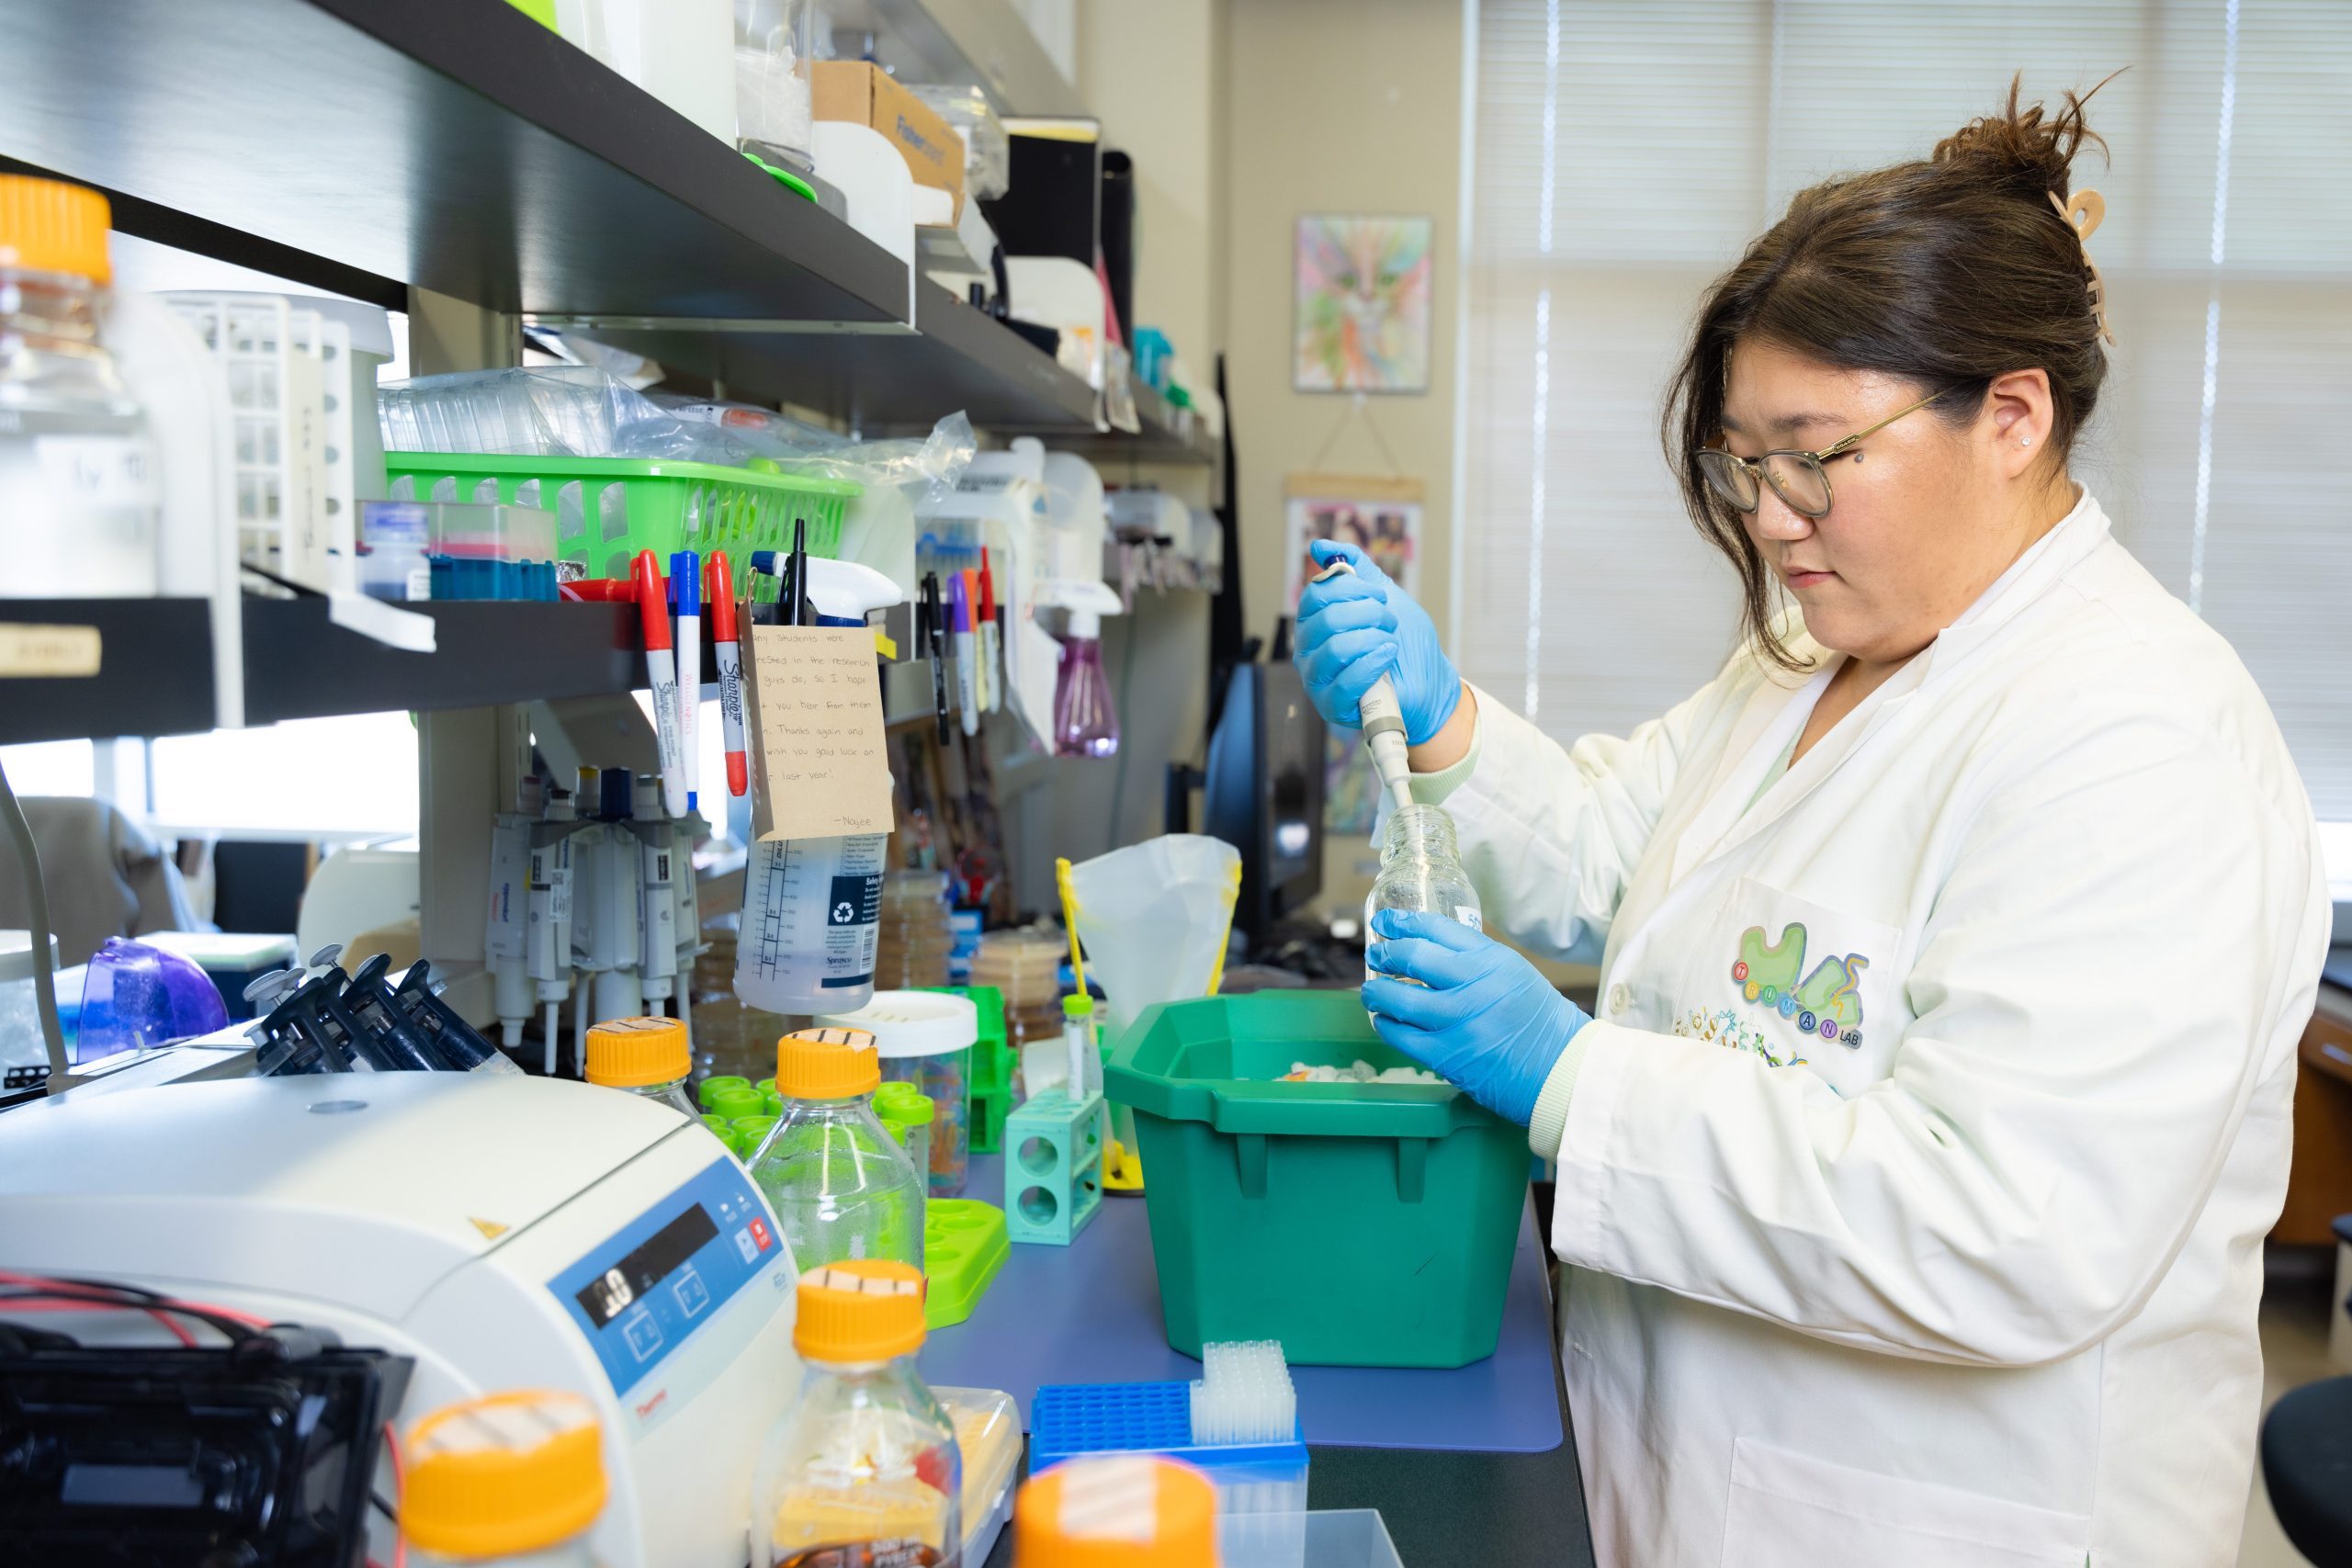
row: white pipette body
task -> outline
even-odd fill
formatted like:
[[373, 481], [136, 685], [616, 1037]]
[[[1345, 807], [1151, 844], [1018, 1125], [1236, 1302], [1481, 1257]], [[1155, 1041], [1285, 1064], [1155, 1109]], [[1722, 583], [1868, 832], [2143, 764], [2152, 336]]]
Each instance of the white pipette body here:
[[[1413, 804], [1407, 736], [1399, 703], [1392, 680], [1385, 675], [1376, 680], [1359, 704], [1363, 737], [1376, 773], [1393, 802], [1400, 808]], [[1319, 582], [1340, 574], [1354, 575], [1351, 562], [1338, 558], [1313, 580]]]

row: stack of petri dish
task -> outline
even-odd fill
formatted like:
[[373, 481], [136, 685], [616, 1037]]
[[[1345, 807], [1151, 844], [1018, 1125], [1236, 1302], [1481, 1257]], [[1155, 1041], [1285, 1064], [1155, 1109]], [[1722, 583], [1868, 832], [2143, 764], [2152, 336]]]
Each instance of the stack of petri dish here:
[[933, 870], [901, 870], [888, 873], [883, 882], [875, 984], [877, 990], [943, 987], [949, 983], [949, 963], [955, 943], [947, 900], [948, 874]]
[[[1023, 1042], [1062, 1038], [1061, 968], [1068, 956], [1067, 940], [1059, 931], [1043, 927], [984, 934], [973, 961], [971, 985], [998, 987], [1003, 997], [1006, 1036], [1017, 1074], [1021, 1047]], [[1025, 1099], [1025, 1086], [1015, 1084], [1016, 1094]]]

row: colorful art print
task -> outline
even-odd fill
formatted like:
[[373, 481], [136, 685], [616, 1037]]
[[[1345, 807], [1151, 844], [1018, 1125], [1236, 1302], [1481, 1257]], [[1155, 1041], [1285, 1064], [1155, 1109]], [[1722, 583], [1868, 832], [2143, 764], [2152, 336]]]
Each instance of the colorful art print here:
[[1301, 215], [1295, 222], [1294, 389], [1302, 391], [1422, 393], [1429, 388], [1432, 304], [1432, 220], [1426, 217]]

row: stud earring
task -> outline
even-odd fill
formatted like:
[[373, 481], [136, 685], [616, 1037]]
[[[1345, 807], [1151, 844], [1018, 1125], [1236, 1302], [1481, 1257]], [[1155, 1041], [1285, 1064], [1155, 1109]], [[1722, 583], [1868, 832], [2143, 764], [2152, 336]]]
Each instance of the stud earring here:
[[2032, 439], [2029, 436], [2020, 437], [2020, 446], [2030, 446]]

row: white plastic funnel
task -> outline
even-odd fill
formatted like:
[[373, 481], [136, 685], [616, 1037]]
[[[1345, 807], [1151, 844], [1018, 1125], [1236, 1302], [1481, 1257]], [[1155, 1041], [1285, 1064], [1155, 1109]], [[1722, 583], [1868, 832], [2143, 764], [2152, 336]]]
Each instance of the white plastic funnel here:
[[1085, 862], [1070, 869], [1070, 916], [1082, 946], [1087, 972], [1104, 990], [1113, 1039], [1119, 1037], [1143, 1010], [1158, 1002], [1206, 996], [1226, 952], [1239, 875], [1239, 852], [1221, 840], [1202, 835], [1167, 835]]

